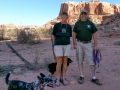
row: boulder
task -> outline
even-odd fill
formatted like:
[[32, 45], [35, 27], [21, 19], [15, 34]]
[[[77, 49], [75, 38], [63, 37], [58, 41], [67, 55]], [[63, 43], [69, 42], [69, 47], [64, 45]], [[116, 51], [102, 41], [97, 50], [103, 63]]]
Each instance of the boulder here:
[[113, 44], [116, 45], [120, 45], [120, 40], [115, 40]]
[[106, 25], [110, 23], [112, 20], [109, 18], [107, 18], [107, 19], [103, 21], [102, 25]]
[[110, 15], [102, 16], [102, 19], [103, 21], [109, 18], [110, 19], [113, 21], [115, 18], [114, 14]]
[[111, 28], [116, 31], [120, 29], [120, 28], [116, 27]]
[[115, 12], [114, 15], [115, 18], [119, 18], [119, 12]]
[[101, 25], [100, 30], [105, 30], [105, 28], [106, 27], [102, 26]]

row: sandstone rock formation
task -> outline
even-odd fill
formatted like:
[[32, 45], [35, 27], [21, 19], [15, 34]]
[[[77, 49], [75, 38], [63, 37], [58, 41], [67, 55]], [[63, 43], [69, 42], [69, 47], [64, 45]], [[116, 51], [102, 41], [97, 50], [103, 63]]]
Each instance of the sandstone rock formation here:
[[93, 0], [90, 2], [66, 2], [61, 4], [60, 12], [59, 13], [58, 17], [48, 22], [40, 28], [44, 28], [48, 29], [52, 27], [53, 27], [53, 26], [55, 23], [60, 21], [60, 17], [61, 13], [65, 11], [66, 12], [67, 12], [69, 16], [68, 23], [71, 23], [69, 24], [74, 25], [77, 20], [78, 20], [80, 12], [80, 10], [85, 9], [87, 9], [89, 16], [90, 20], [94, 22], [94, 23], [98, 25], [98, 24], [101, 25], [106, 25], [114, 21], [115, 20], [117, 19], [115, 18], [120, 18], [120, 5], [114, 5], [109, 3], [103, 2], [98, 1], [100, 0]]
[[[90, 3], [84, 2], [79, 2], [81, 3], [75, 2], [65, 2], [67, 3], [63, 3], [62, 2], [60, 11], [59, 16], [60, 16], [63, 11], [65, 11], [69, 14], [69, 18], [68, 22], [72, 24], [74, 24], [77, 19], [78, 19], [79, 15], [81, 9], [87, 9], [89, 15], [91, 20], [94, 22], [95, 21], [99, 23], [100, 25], [102, 20], [103, 21], [109, 17], [109, 18], [114, 19], [114, 18], [115, 17], [110, 15], [117, 13], [115, 12], [120, 12], [120, 5], [113, 5], [109, 3], [103, 2], [88, 2]], [[97, 20], [95, 20], [91, 17], [93, 17]]]
[[4, 29], [2, 30], [7, 29], [13, 29], [17, 28], [17, 26], [13, 24], [1, 24], [0, 27], [0, 29]]
[[[5, 30], [16, 29], [17, 27], [17, 29], [30, 30], [34, 30], [40, 28], [39, 26], [19, 26], [12, 24], [1, 24], [0, 26], [0, 30]], [[51, 27], [46, 27], [49, 28]]]

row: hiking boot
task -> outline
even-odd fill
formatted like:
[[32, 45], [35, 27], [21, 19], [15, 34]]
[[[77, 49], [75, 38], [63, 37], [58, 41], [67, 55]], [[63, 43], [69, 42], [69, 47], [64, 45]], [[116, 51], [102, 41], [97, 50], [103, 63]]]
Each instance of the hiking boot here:
[[78, 83], [83, 84], [84, 80], [84, 77], [79, 76], [81, 77], [78, 79]]
[[61, 80], [61, 81], [64, 86], [65, 84], [65, 86], [69, 84], [69, 82], [65, 79], [67, 78]]
[[91, 79], [91, 83], [92, 82], [100, 86], [102, 85], [99, 81], [99, 79]]
[[58, 86], [60, 86], [60, 80], [56, 79], [55, 85]]

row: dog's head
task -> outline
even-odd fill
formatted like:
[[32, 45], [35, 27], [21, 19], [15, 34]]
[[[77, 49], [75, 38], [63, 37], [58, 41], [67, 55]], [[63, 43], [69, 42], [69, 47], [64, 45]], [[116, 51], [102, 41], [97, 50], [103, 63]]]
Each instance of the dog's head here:
[[70, 58], [68, 58], [67, 65], [68, 65], [73, 62]]
[[51, 77], [50, 76], [46, 76], [42, 73], [41, 72], [39, 77], [38, 75], [37, 77], [40, 82], [40, 84], [42, 84], [44, 86], [54, 87], [55, 85], [55, 80], [51, 79]]

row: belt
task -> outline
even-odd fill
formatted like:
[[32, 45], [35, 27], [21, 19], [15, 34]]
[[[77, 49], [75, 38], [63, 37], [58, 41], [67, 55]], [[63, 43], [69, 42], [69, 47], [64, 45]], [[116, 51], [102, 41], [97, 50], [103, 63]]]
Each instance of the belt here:
[[78, 42], [86, 43], [90, 43], [92, 41], [82, 41], [77, 39]]

